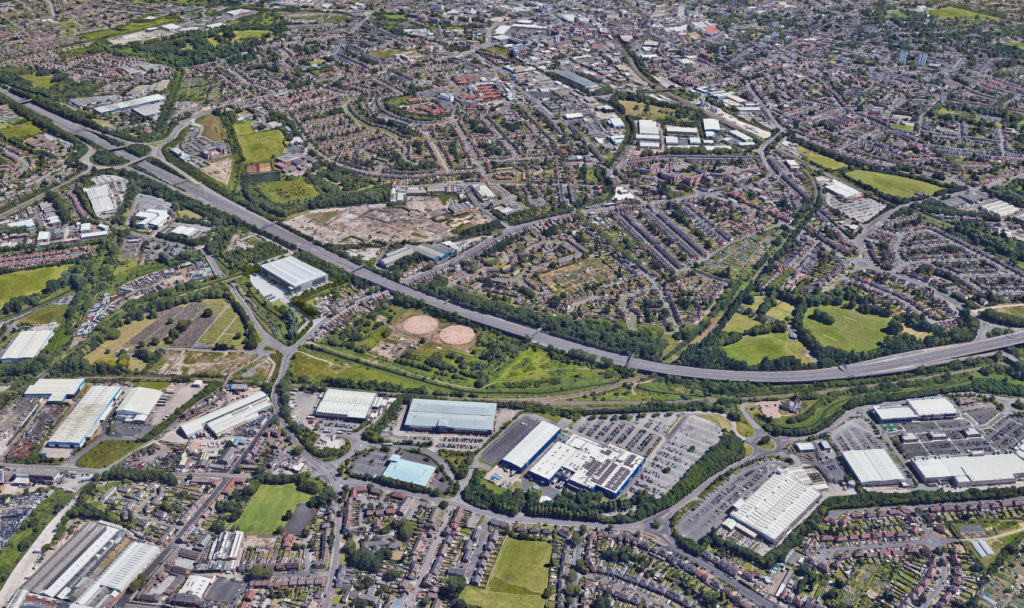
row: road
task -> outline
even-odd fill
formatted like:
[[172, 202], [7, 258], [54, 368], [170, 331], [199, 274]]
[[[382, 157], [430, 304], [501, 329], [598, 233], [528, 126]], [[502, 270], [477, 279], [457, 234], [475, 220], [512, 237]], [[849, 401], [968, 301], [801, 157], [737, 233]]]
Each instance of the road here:
[[[232, 201], [189, 177], [167, 171], [144, 159], [132, 164], [132, 170], [142, 171], [165, 184], [215, 208], [243, 220], [255, 229], [316, 257], [324, 262], [395, 293], [399, 293], [425, 304], [477, 324], [563, 351], [578, 350], [610, 359], [613, 363], [645, 372], [698, 379], [782, 384], [803, 383], [882, 376], [945, 363], [956, 359], [984, 354], [1024, 343], [1024, 331], [998, 337], [892, 355], [837, 367], [784, 371], [746, 371], [703, 368], [658, 362], [624, 355], [589, 346], [542, 332], [534, 328], [448, 302], [387, 278], [342, 257], [288, 230]], [[104, 149], [113, 150], [118, 148], [83, 126], [63, 118], [30, 102], [25, 104], [28, 109], [53, 120], [57, 125]], [[119, 149], [118, 154], [131, 161], [136, 161], [137, 157]], [[14, 97], [10, 92], [0, 88], [0, 92]]]

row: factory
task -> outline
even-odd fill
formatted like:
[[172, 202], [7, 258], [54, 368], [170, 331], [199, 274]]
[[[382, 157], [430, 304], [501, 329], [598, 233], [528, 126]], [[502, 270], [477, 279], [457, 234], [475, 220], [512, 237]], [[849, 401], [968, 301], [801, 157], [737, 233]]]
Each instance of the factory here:
[[328, 275], [323, 271], [293, 257], [286, 257], [266, 263], [261, 265], [261, 274], [269, 280], [283, 287], [288, 295], [293, 296], [328, 282]]
[[375, 393], [331, 388], [327, 389], [315, 409], [315, 416], [319, 417], [359, 422], [366, 420], [373, 410], [383, 407], [385, 399]]
[[641, 148], [660, 148], [661, 144], [661, 129], [659, 124], [653, 120], [641, 119], [637, 121], [637, 132], [635, 136], [638, 143]]
[[135, 222], [137, 227], [144, 229], [160, 229], [170, 218], [168, 211], [163, 209], [145, 209], [138, 211], [135, 215]]
[[1024, 479], [1024, 458], [1019, 451], [1011, 453], [970, 455], [966, 456], [939, 456], [915, 458], [909, 462], [911, 469], [923, 483], [946, 483], [955, 487], [966, 487], [1015, 483]]
[[115, 385], [93, 385], [58, 426], [46, 443], [46, 447], [79, 449], [92, 437], [113, 410], [114, 402], [121, 393], [122, 387]]
[[64, 401], [71, 397], [75, 396], [85, 386], [85, 379], [81, 378], [69, 379], [49, 378], [45, 378], [36, 381], [25, 390], [24, 395], [26, 397], [44, 398], [49, 402], [57, 402]]
[[705, 136], [709, 138], [713, 138], [717, 136], [721, 130], [721, 125], [719, 119], [709, 118], [703, 118], [702, 125]]
[[226, 571], [235, 569], [242, 554], [244, 547], [244, 534], [241, 530], [223, 531], [214, 542], [210, 550], [209, 557], [210, 566], [217, 570]]
[[458, 251], [458, 247], [450, 241], [447, 241], [442, 243], [405, 245], [394, 251], [385, 255], [378, 260], [377, 265], [382, 268], [391, 268], [395, 264], [401, 260], [412, 255], [417, 254], [429, 261], [436, 262], [442, 261], [452, 256]]
[[84, 523], [58, 551], [51, 552], [49, 558], [34, 573], [16, 594], [8, 606], [22, 608], [41, 606], [72, 605], [81, 608], [99, 608], [113, 605], [135, 579], [141, 573], [155, 560], [161, 549], [155, 545], [130, 540], [124, 527], [101, 521], [89, 521]]
[[522, 472], [545, 450], [560, 436], [561, 430], [558, 426], [544, 420], [539, 420], [535, 426], [502, 458], [501, 465], [516, 472]]
[[825, 190], [845, 201], [857, 200], [863, 196], [862, 192], [840, 181], [833, 179], [826, 183]]
[[132, 387], [125, 392], [125, 396], [115, 411], [115, 419], [129, 423], [144, 424], [155, 407], [159, 402], [163, 395], [162, 391], [143, 387]]
[[811, 510], [821, 496], [819, 489], [823, 484], [814, 483], [805, 467], [792, 467], [785, 469], [778, 469], [749, 497], [736, 502], [730, 515], [723, 525], [729, 529], [737, 529], [751, 537], [758, 537], [771, 544], [778, 542]]
[[874, 486], [897, 485], [905, 483], [907, 480], [893, 460], [885, 450], [877, 449], [851, 450], [842, 452], [842, 458], [859, 483], [863, 486]]
[[413, 399], [409, 406], [402, 428], [406, 430], [443, 433], [489, 434], [493, 432], [497, 404], [493, 402], [477, 402], [424, 399]]
[[940, 420], [956, 418], [959, 414], [958, 407], [947, 398], [940, 396], [917, 399], [908, 399], [905, 404], [893, 406], [874, 406], [869, 414], [879, 423], [899, 423], [906, 422]]
[[[120, 176], [104, 174], [93, 179], [93, 185], [82, 188], [94, 213], [99, 216], [106, 216], [114, 214], [126, 194], [128, 180]], [[85, 224], [83, 224], [82, 233], [87, 232]]]
[[97, 106], [93, 109], [100, 114], [107, 114], [128, 109], [134, 109], [141, 110], [139, 113], [144, 116], [151, 112], [150, 108], [156, 108], [156, 114], [159, 114], [159, 110], [166, 98], [163, 94], [153, 94], [108, 104]]
[[548, 485], [557, 480], [563, 480], [571, 488], [592, 491], [600, 491], [610, 498], [618, 498], [639, 471], [645, 461], [644, 457], [616, 446], [600, 444], [578, 435], [574, 435], [567, 440], [555, 444], [529, 469], [528, 477], [542, 484]]
[[403, 459], [397, 455], [393, 455], [389, 457], [388, 464], [382, 476], [386, 478], [416, 485], [426, 488], [432, 481], [436, 472], [436, 467], [427, 464], [415, 462]]
[[55, 335], [55, 325], [44, 325], [25, 330], [17, 334], [0, 356], [0, 363], [10, 363], [32, 359], [38, 355]]
[[238, 426], [254, 421], [264, 412], [271, 408], [270, 398], [263, 391], [258, 391], [253, 394], [215, 409], [200, 416], [182, 423], [179, 429], [179, 433], [186, 438], [191, 438], [206, 430], [213, 438], [218, 438]]

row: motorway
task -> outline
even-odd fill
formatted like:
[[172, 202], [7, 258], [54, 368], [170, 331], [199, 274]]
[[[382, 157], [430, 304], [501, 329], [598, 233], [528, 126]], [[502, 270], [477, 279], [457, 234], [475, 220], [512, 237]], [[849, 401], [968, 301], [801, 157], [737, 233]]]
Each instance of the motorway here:
[[[602, 350], [542, 332], [538, 329], [467, 308], [430, 295], [387, 278], [342, 257], [288, 230], [232, 201], [189, 177], [167, 171], [124, 150], [118, 150], [119, 154], [131, 162], [134, 170], [139, 170], [175, 189], [219, 210], [239, 218], [258, 230], [347, 272], [395, 293], [399, 293], [471, 322], [563, 351], [578, 350], [609, 359], [615, 364], [646, 372], [682, 377], [726, 381], [740, 381], [779, 384], [803, 383], [882, 376], [945, 363], [957, 359], [985, 354], [1024, 343], [1024, 332], [1019, 331], [1003, 336], [897, 354], [836, 367], [785, 371], [745, 371], [694, 367], [652, 361]], [[60, 127], [104, 149], [115, 151], [116, 147], [86, 127], [55, 114], [0, 87], [0, 92], [24, 103], [28, 109], [50, 119]]]

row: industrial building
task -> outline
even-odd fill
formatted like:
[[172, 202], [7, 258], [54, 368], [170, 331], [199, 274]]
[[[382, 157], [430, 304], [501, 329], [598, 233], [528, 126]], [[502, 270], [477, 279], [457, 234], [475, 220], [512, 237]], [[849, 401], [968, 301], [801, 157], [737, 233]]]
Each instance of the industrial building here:
[[888, 453], [883, 449], [866, 449], [864, 450], [851, 450], [842, 452], [842, 457], [858, 482], [864, 486], [896, 485], [908, 481]]
[[845, 201], [855, 200], [860, 198], [864, 195], [862, 192], [840, 181], [833, 179], [826, 183], [825, 190]]
[[283, 287], [288, 295], [295, 295], [328, 282], [327, 273], [304, 262], [294, 257], [286, 257], [266, 263], [261, 265], [261, 274], [269, 280]]
[[45, 325], [22, 331], [17, 334], [0, 356], [0, 363], [10, 363], [32, 359], [38, 355], [49, 342], [55, 334], [55, 325]]
[[315, 416], [319, 417], [364, 422], [368, 417], [373, 409], [383, 407], [384, 399], [375, 393], [337, 389], [327, 389], [322, 397], [315, 410]]
[[958, 407], [947, 398], [940, 396], [917, 399], [908, 399], [905, 404], [893, 406], [874, 406], [870, 412], [872, 417], [879, 423], [899, 423], [903, 422], [937, 420], [956, 418], [959, 414]]
[[98, 429], [100, 425], [110, 414], [113, 410], [114, 402], [121, 393], [122, 387], [115, 385], [92, 385], [79, 402], [71, 410], [46, 442], [46, 447], [57, 448], [69, 448], [76, 449], [81, 448]]
[[713, 138], [721, 131], [721, 125], [719, 119], [709, 118], [704, 118], [702, 121], [703, 130], [706, 137]]
[[493, 402], [478, 402], [425, 399], [413, 399], [409, 406], [402, 429], [415, 431], [490, 434], [493, 430], [497, 404]]
[[164, 225], [170, 218], [168, 211], [163, 209], [144, 209], [135, 213], [135, 223], [139, 228], [148, 229], [158, 229]]
[[527, 475], [542, 484], [549, 484], [561, 478], [571, 488], [592, 491], [600, 491], [611, 498], [617, 498], [625, 489], [633, 478], [639, 471], [645, 461], [644, 457], [613, 445], [600, 444], [578, 435], [573, 435], [567, 441], [556, 443], [531, 467]]
[[385, 269], [390, 268], [403, 259], [412, 255], [417, 254], [429, 261], [435, 262], [439, 262], [452, 256], [458, 251], [458, 247], [450, 241], [441, 243], [413, 244], [403, 245], [398, 249], [381, 257], [376, 264]]
[[270, 409], [271, 405], [269, 397], [261, 390], [253, 394], [230, 403], [181, 424], [178, 432], [186, 438], [191, 438], [206, 430], [212, 437], [216, 438], [241, 425], [257, 419], [261, 413]]
[[[110, 606], [127, 590], [132, 581], [150, 565], [161, 550], [155, 545], [130, 540], [124, 527], [101, 521], [88, 521], [82, 525], [60, 550], [52, 552], [46, 561], [21, 588], [9, 605], [13, 607], [68, 604], [84, 608]], [[46, 597], [51, 603], [39, 602]]]
[[515, 445], [502, 459], [501, 465], [518, 472], [523, 471], [545, 450], [561, 435], [561, 429], [556, 425], [544, 420], [539, 420], [526, 436]]
[[1019, 451], [1011, 453], [971, 455], [967, 456], [946, 456], [924, 457], [912, 459], [908, 464], [923, 483], [946, 483], [956, 487], [1006, 484], [1024, 480], [1024, 458]]
[[[93, 185], [83, 188], [84, 192], [88, 199], [94, 213], [99, 216], [112, 215], [117, 209], [124, 197], [128, 184], [128, 180], [120, 176], [104, 174], [93, 179]], [[86, 232], [85, 224], [83, 224], [82, 232]]]
[[45, 378], [36, 381], [25, 390], [24, 395], [26, 397], [46, 398], [48, 402], [60, 402], [76, 395], [85, 386], [85, 379], [81, 378], [68, 379], [50, 378]]
[[568, 70], [563, 70], [554, 70], [553, 74], [567, 82], [573, 86], [587, 92], [593, 92], [600, 88], [601, 85], [587, 78]]
[[729, 518], [735, 523], [726, 520], [725, 527], [736, 528], [751, 536], [758, 537], [772, 544], [777, 542], [810, 511], [821, 495], [805, 469], [801, 466], [784, 469], [779, 469], [772, 475], [750, 496], [735, 503]]
[[427, 488], [433, 479], [436, 472], [436, 467], [426, 464], [405, 460], [396, 455], [389, 456], [388, 464], [382, 476], [391, 479], [424, 487]]
[[105, 114], [145, 106], [151, 106], [156, 104], [157, 110], [167, 98], [161, 94], [153, 94], [108, 104], [97, 106], [93, 109], [100, 114]]
[[115, 418], [129, 423], [145, 423], [151, 413], [163, 395], [163, 391], [142, 387], [132, 387], [125, 392], [125, 396], [115, 411]]
[[209, 554], [209, 560], [211, 567], [221, 571], [232, 570], [236, 567], [244, 549], [244, 534], [241, 530], [223, 531], [214, 542]]
[[645, 119], [641, 119], [636, 121], [637, 129], [635, 137], [638, 142], [642, 143], [650, 141], [660, 146], [661, 134], [661, 127], [656, 121]]

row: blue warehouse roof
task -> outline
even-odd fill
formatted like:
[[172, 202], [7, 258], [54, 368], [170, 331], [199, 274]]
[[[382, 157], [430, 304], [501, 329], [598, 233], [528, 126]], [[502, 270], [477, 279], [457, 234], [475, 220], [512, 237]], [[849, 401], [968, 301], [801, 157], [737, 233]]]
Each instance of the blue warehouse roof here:
[[383, 474], [384, 477], [425, 487], [427, 487], [432, 479], [436, 470], [436, 467], [426, 464], [414, 462], [402, 459], [398, 455], [394, 455], [389, 458], [389, 463]]

